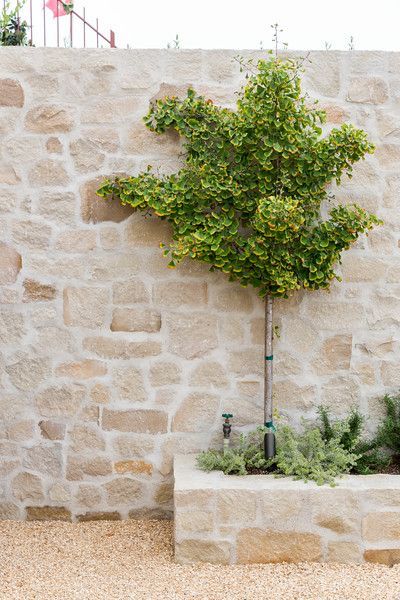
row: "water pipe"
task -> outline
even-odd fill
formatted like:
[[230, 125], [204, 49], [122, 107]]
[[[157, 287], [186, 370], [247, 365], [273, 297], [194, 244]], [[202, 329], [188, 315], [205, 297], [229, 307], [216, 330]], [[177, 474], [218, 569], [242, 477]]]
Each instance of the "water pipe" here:
[[223, 437], [224, 435], [223, 444], [223, 451], [224, 453], [229, 449], [230, 445], [230, 436], [232, 427], [231, 426], [230, 419], [233, 418], [233, 414], [227, 413], [223, 413], [222, 416], [224, 418], [223, 427]]

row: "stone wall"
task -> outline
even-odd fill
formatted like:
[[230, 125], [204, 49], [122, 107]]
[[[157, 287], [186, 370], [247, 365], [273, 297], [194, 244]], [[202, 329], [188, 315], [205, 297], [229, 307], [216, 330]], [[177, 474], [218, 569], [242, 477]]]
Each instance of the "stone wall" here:
[[275, 478], [271, 475], [241, 477], [225, 475], [221, 472], [204, 473], [195, 468], [195, 456], [176, 456], [175, 461], [175, 490], [174, 497], [175, 519], [175, 560], [180, 563], [208, 562], [222, 564], [242, 563], [321, 562], [354, 563], [371, 562], [392, 566], [400, 562], [400, 477], [393, 475], [347, 476], [337, 482], [337, 487], [318, 486], [313, 482], [294, 481], [290, 478]]
[[[128, 209], [96, 199], [94, 190], [104, 175], [136, 172], [151, 163], [164, 173], [179, 166], [179, 143], [174, 135], [157, 136], [146, 131], [141, 121], [151, 99], [164, 94], [183, 94], [190, 83], [217, 103], [232, 106], [243, 78], [232, 51], [147, 51], [2, 48], [0, 52], [0, 132], [2, 140], [0, 182], [0, 518], [87, 518], [109, 512], [115, 518], [170, 514], [172, 507], [172, 457], [175, 452], [195, 452], [220, 440], [221, 412], [232, 411], [237, 428], [262, 422], [263, 306], [253, 290], [230, 284], [225, 277], [193, 262], [169, 271], [160, 252], [158, 242], [168, 240], [169, 229], [155, 218], [131, 214]], [[370, 417], [371, 428], [380, 410], [379, 397], [399, 387], [400, 266], [399, 262], [400, 54], [343, 52], [311, 53], [304, 78], [305, 89], [328, 111], [328, 127], [349, 120], [366, 129], [377, 146], [376, 154], [357, 166], [353, 179], [345, 182], [335, 195], [338, 201], [355, 201], [377, 212], [386, 222], [347, 254], [342, 264], [343, 284], [334, 284], [331, 293], [298, 293], [290, 300], [276, 303], [275, 322], [282, 332], [276, 343], [276, 405], [296, 423], [301, 415], [312, 416], [318, 403], [326, 403], [339, 415], [356, 403]]]

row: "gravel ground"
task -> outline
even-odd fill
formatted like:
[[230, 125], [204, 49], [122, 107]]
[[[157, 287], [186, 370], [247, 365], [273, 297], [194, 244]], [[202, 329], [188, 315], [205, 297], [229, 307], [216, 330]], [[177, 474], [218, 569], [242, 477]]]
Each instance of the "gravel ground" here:
[[133, 521], [71, 524], [55, 522], [39, 523], [21, 523], [2, 521], [0, 525], [0, 598], [16, 600], [46, 599], [69, 600], [173, 600], [178, 599], [193, 600], [334, 600], [400, 600], [400, 565], [390, 568], [378, 565], [349, 566], [312, 564], [294, 565], [253, 565], [224, 567], [213, 565], [180, 566], [172, 562], [172, 523], [157, 521]]

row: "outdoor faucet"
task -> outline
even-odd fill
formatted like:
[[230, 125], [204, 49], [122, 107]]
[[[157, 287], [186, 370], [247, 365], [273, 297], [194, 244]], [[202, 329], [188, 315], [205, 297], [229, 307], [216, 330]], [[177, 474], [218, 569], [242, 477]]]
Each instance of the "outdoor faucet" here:
[[233, 414], [227, 413], [223, 413], [222, 416], [224, 418], [223, 427], [223, 434], [224, 438], [223, 443], [223, 449], [224, 453], [229, 449], [230, 443], [230, 436], [232, 427], [231, 426], [230, 419], [233, 418]]

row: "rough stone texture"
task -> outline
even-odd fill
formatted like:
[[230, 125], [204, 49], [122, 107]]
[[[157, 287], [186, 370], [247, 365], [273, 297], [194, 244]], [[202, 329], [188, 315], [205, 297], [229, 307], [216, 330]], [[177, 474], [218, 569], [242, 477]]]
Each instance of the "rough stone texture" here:
[[239, 563], [266, 563], [295, 562], [314, 562], [321, 560], [321, 540], [319, 536], [311, 533], [287, 532], [272, 530], [265, 531], [254, 528], [248, 528], [239, 532], [237, 540], [237, 557]]
[[22, 267], [22, 262], [21, 255], [17, 252], [13, 248], [2, 242], [0, 242], [0, 283], [1, 285], [13, 283], [15, 282], [20, 271]]
[[113, 331], [138, 332], [148, 332], [150, 333], [159, 331], [161, 327], [161, 317], [159, 312], [151, 309], [135, 308], [117, 308], [114, 312], [110, 328]]
[[[333, 488], [265, 475], [248, 477], [226, 476], [221, 472], [205, 473], [197, 468], [195, 455], [175, 455], [174, 472], [175, 557], [182, 564], [199, 562], [236, 563], [325, 562], [350, 564], [366, 562], [373, 562], [391, 566], [400, 562], [400, 481], [397, 475], [349, 476], [337, 481], [337, 486]], [[221, 542], [230, 546], [227, 553], [216, 550]]]
[[19, 108], [23, 107], [24, 103], [24, 93], [23, 89], [21, 85], [17, 80], [10, 79], [0, 79], [0, 107], [15, 107]]
[[[118, 479], [138, 478], [142, 495], [117, 507], [118, 519], [141, 514], [171, 514], [170, 497], [173, 453], [197, 452], [221, 441], [221, 412], [234, 412], [236, 430], [253, 426], [262, 419], [263, 331], [263, 304], [254, 290], [229, 282], [223, 274], [209, 272], [207, 265], [187, 261], [170, 271], [158, 245], [171, 240], [171, 227], [153, 215], [135, 214], [131, 207], [99, 198], [95, 193], [105, 176], [126, 176], [152, 164], [161, 174], [175, 171], [181, 163], [182, 147], [176, 135], [156, 136], [145, 129], [141, 120], [152, 98], [170, 94], [184, 97], [189, 84], [217, 103], [232, 107], [244, 77], [229, 51], [124, 51], [0, 47], [0, 131], [3, 151], [0, 163], [0, 342], [1, 352], [0, 447], [13, 447], [0, 457], [2, 518], [25, 518], [25, 507], [61, 505], [70, 511], [73, 519], [113, 513], [104, 485]], [[386, 224], [360, 240], [339, 266], [344, 282], [332, 286], [331, 292], [301, 293], [275, 304], [275, 322], [282, 334], [275, 341], [275, 397], [281, 411], [294, 423], [315, 417], [315, 406], [324, 402], [340, 415], [355, 403], [370, 418], [371, 429], [380, 410], [377, 398], [399, 389], [400, 311], [398, 246], [400, 183], [398, 168], [400, 158], [398, 54], [347, 52], [313, 52], [305, 66], [304, 89], [327, 110], [328, 126], [350, 121], [366, 129], [377, 152], [355, 166], [352, 180], [344, 179], [334, 202], [358, 202], [377, 213]], [[332, 544], [344, 535], [353, 536], [354, 522], [330, 510], [328, 516], [309, 515], [319, 536], [330, 535]], [[263, 502], [257, 507], [280, 519], [299, 519], [302, 511], [292, 497], [276, 493], [276, 502]], [[61, 447], [62, 470], [44, 473], [42, 458], [30, 450], [40, 445]], [[371, 513], [398, 509], [387, 500], [368, 500]], [[231, 561], [224, 536], [218, 537], [213, 552]], [[352, 555], [354, 548], [330, 546], [331, 560]], [[392, 539], [382, 545], [360, 546], [360, 552], [397, 549]], [[29, 477], [19, 498], [12, 492], [21, 475], [20, 489], [28, 473]], [[22, 461], [30, 456], [29, 473]]]

